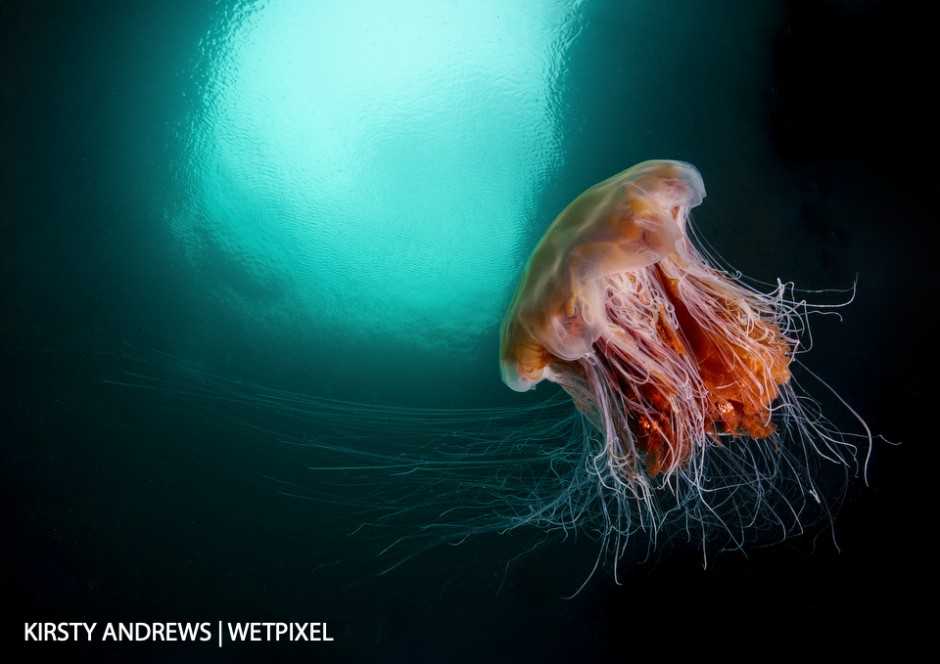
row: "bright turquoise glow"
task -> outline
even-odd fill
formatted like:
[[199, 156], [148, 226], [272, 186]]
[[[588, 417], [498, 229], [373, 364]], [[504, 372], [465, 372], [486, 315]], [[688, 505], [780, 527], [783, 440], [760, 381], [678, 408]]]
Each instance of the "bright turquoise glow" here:
[[175, 235], [184, 242], [189, 260], [207, 273], [224, 295], [254, 319], [297, 324], [351, 343], [409, 342], [451, 353], [496, 327], [530, 248], [530, 224], [541, 230], [551, 219], [537, 218], [534, 208], [561, 156], [557, 99], [567, 46], [577, 30], [572, 1], [441, 2], [425, 0], [402, 3], [364, 0], [333, 3], [281, 0], [234, 11], [206, 41], [202, 109], [192, 126], [185, 177], [191, 196], [170, 218]]

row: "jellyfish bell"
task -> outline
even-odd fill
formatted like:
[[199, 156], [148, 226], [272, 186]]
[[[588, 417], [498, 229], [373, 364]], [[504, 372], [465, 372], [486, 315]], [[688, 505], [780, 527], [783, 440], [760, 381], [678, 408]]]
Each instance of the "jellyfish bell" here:
[[516, 391], [526, 391], [543, 379], [546, 367], [553, 376], [549, 356], [573, 362], [589, 354], [594, 343], [602, 336], [606, 321], [607, 300], [605, 278], [624, 273], [633, 273], [659, 262], [680, 249], [689, 210], [702, 202], [705, 195], [704, 185], [698, 171], [689, 164], [667, 161], [646, 161], [590, 188], [571, 203], [553, 222], [529, 259], [501, 329], [501, 369], [504, 382]]

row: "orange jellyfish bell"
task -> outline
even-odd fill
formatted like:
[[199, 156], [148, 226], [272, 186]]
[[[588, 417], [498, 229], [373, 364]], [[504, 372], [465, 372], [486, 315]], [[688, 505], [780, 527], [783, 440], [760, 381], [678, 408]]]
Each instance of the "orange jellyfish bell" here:
[[603, 435], [604, 457], [614, 476], [637, 492], [660, 473], [667, 478], [688, 466], [693, 457], [731, 438], [766, 438], [774, 433], [771, 408], [790, 378], [789, 365], [798, 341], [787, 334], [790, 311], [781, 298], [756, 292], [709, 264], [687, 235], [688, 213], [706, 197], [703, 181], [695, 166], [680, 161], [658, 160], [643, 162], [586, 190], [554, 220], [530, 257], [501, 327], [500, 356], [502, 378], [509, 387], [524, 392], [546, 378], [569, 392], [575, 405]]

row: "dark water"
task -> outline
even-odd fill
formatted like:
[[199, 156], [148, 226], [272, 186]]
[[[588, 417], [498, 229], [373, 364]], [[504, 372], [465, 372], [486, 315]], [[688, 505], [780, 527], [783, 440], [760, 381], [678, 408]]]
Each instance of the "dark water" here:
[[[925, 634], [916, 605], [934, 590], [922, 540], [933, 500], [931, 311], [934, 306], [937, 182], [926, 147], [935, 131], [919, 90], [902, 85], [898, 71], [925, 80], [936, 11], [929, 2], [632, 3], [526, 3], [383, 14], [379, 4], [320, 10], [287, 3], [13, 2], [0, 10], [0, 126], [2, 486], [9, 512], [3, 550], [4, 651], [24, 659], [38, 652], [145, 660], [291, 658], [366, 661], [472, 661], [488, 655], [511, 661], [694, 656], [785, 659], [912, 648]], [[754, 278], [828, 290], [857, 284], [856, 300], [836, 317], [814, 318], [814, 348], [804, 359], [882, 435], [903, 445], [875, 444], [868, 487], [855, 481], [833, 531], [820, 526], [781, 545], [710, 557], [682, 545], [621, 564], [618, 579], [601, 571], [570, 601], [594, 563], [597, 545], [585, 536], [550, 542], [517, 559], [544, 536], [520, 531], [431, 548], [389, 573], [380, 573], [423, 546], [410, 540], [381, 556], [392, 535], [373, 524], [384, 501], [410, 505], [384, 478], [310, 469], [349, 461], [296, 443], [325, 440], [386, 456], [408, 452], [409, 437], [381, 424], [381, 408], [523, 408], [546, 395], [518, 396], [500, 383], [496, 364], [497, 325], [526, 255], [554, 214], [585, 187], [645, 158], [682, 158], [701, 169], [709, 196], [694, 218], [703, 235], [728, 262]], [[328, 621], [334, 643], [240, 646], [125, 644], [105, 647], [23, 644], [24, 621]], [[424, 496], [403, 521], [421, 525], [441, 514], [421, 511]], [[837, 424], [852, 426], [851, 415], [823, 398]], [[284, 407], [286, 395], [306, 395], [299, 414]], [[356, 411], [315, 400], [341, 399], [367, 405]], [[432, 435], [417, 417], [415, 441]], [[519, 428], [534, 421], [520, 409]]]

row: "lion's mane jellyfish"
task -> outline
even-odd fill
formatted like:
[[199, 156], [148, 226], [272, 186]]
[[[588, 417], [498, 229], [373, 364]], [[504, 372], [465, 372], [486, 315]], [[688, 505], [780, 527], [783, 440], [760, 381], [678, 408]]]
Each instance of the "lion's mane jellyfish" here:
[[790, 365], [799, 349], [807, 305], [788, 297], [784, 284], [769, 294], [758, 292], [709, 262], [689, 237], [689, 214], [706, 196], [701, 174], [689, 163], [658, 160], [643, 162], [586, 190], [554, 220], [530, 257], [501, 327], [500, 360], [503, 381], [514, 390], [526, 391], [545, 379], [560, 385], [597, 432], [595, 448], [588, 452], [588, 473], [621, 503], [612, 511], [610, 497], [604, 498], [609, 529], [622, 535], [649, 524], [655, 530], [669, 511], [682, 512], [686, 522], [718, 521], [733, 531], [743, 524], [730, 524], [723, 512], [754, 525], [766, 509], [774, 522], [786, 523], [783, 513], [791, 513], [797, 526], [805, 503], [821, 500], [810, 469], [818, 457], [846, 466], [855, 449], [820, 416], [815, 402], [795, 392]]
[[[334, 506], [348, 504], [367, 516], [354, 533], [377, 536], [390, 569], [442, 542], [460, 543], [471, 535], [529, 530], [536, 539], [580, 533], [601, 543], [595, 565], [618, 562], [629, 550], [648, 550], [673, 539], [692, 541], [705, 552], [798, 535], [806, 523], [829, 519], [857, 465], [855, 442], [870, 446], [872, 438], [860, 418], [857, 433], [843, 433], [823, 416], [821, 405], [804, 391], [797, 380], [812, 379], [851, 415], [855, 412], [797, 359], [808, 345], [808, 315], [841, 305], [812, 305], [798, 298], [792, 284], [780, 282], [764, 293], [722, 268], [697, 246], [688, 215], [706, 196], [701, 176], [692, 165], [674, 161], [646, 161], [585, 191], [556, 218], [532, 253], [501, 326], [500, 361], [503, 381], [522, 392], [545, 380], [560, 384], [575, 404], [557, 392], [534, 404], [467, 409], [436, 409], [362, 404], [295, 394], [236, 380], [169, 357], [142, 358], [121, 385], [135, 385], [214, 413], [240, 430], [307, 459], [303, 467], [323, 479], [304, 489], [304, 479], [276, 484], [285, 493]], [[531, 539], [514, 540], [528, 552]]]

